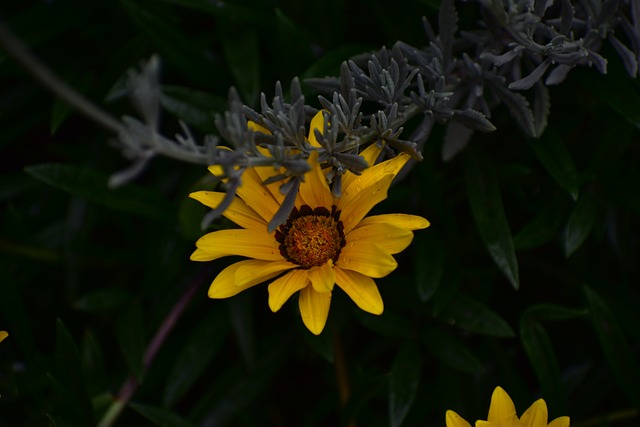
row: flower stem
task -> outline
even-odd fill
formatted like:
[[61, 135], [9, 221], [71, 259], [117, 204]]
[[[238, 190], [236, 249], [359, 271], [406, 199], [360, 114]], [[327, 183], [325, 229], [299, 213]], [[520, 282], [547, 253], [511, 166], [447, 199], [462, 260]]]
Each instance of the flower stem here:
[[84, 97], [57, 77], [40, 61], [31, 53], [20, 39], [6, 26], [0, 23], [0, 44], [14, 60], [28, 72], [46, 88], [72, 107], [105, 128], [117, 134], [124, 130], [124, 126], [116, 119]]
[[[157, 353], [180, 317], [199, 289], [202, 282], [202, 274], [198, 274], [191, 282], [184, 293], [174, 306], [162, 323], [147, 348], [143, 358], [143, 373], [147, 370], [153, 361]], [[137, 389], [139, 384], [135, 376], [131, 375], [123, 383], [110, 406], [105, 412], [102, 418], [97, 425], [99, 427], [108, 427], [112, 426], [131, 398]]]

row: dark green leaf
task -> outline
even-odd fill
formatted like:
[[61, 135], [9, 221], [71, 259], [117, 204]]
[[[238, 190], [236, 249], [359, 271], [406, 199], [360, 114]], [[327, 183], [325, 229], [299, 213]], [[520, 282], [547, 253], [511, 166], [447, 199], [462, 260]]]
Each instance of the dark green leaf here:
[[209, 365], [214, 356], [218, 353], [223, 342], [229, 331], [229, 324], [222, 310], [211, 310], [198, 324], [183, 345], [167, 377], [164, 392], [163, 401], [165, 406], [170, 407], [174, 406], [200, 377], [202, 373]]
[[19, 194], [32, 188], [38, 184], [37, 180], [22, 171], [16, 172], [4, 172], [0, 177], [0, 201], [5, 201], [10, 199]]
[[94, 169], [72, 165], [56, 164], [44, 164], [26, 167], [25, 171], [36, 178], [54, 187], [71, 193], [112, 209], [156, 220], [170, 221], [173, 217], [173, 209], [168, 202], [148, 189], [130, 184], [114, 189], [110, 189], [107, 184], [108, 176]]
[[1, 291], [0, 304], [0, 313], [2, 313], [2, 320], [6, 323], [2, 325], [1, 330], [6, 330], [10, 333], [12, 341], [15, 339], [23, 353], [30, 359], [36, 356], [31, 324], [29, 315], [27, 314], [14, 277], [10, 274], [5, 260], [0, 260], [0, 287]]
[[396, 313], [389, 309], [386, 309], [382, 315], [373, 315], [360, 310], [359, 310], [354, 313], [358, 320], [368, 329], [382, 336], [397, 338], [407, 338], [411, 331], [411, 324], [406, 318]]
[[555, 353], [554, 348], [546, 331], [538, 322], [530, 318], [522, 321], [520, 327], [520, 333], [522, 342], [526, 353], [535, 371], [541, 386], [545, 399], [553, 403], [556, 411], [563, 407], [565, 398], [561, 380], [560, 368]]
[[437, 233], [426, 233], [417, 238], [414, 243], [415, 251], [415, 278], [418, 294], [423, 302], [427, 301], [436, 293], [442, 282], [444, 272], [446, 252], [443, 248], [442, 242]]
[[409, 342], [400, 350], [395, 359], [392, 368], [389, 380], [389, 405], [390, 427], [397, 427], [402, 424], [414, 401], [420, 382], [420, 376], [422, 365], [422, 360], [420, 352], [415, 344]]
[[447, 323], [468, 331], [490, 336], [509, 338], [515, 336], [514, 332], [507, 322], [492, 310], [481, 303], [465, 295], [460, 294], [447, 306], [438, 313], [437, 317]]
[[373, 50], [371, 45], [356, 43], [348, 43], [339, 46], [333, 50], [327, 51], [314, 62], [303, 72], [299, 75], [302, 81], [308, 78], [314, 78], [320, 76], [331, 76], [339, 74], [340, 66], [345, 60], [366, 51]]
[[556, 205], [541, 210], [538, 215], [513, 237], [514, 247], [519, 250], [532, 249], [543, 245], [554, 239], [557, 235], [559, 230], [566, 218], [563, 213], [563, 210]]
[[146, 3], [127, 0], [121, 0], [123, 8], [137, 26], [146, 33], [148, 39], [152, 42], [163, 58], [172, 63], [193, 80], [202, 84], [211, 84], [212, 76], [219, 74], [221, 67], [216, 67], [212, 61], [207, 59], [208, 55], [203, 55], [202, 49], [204, 49], [203, 43], [184, 35], [183, 31], [170, 23], [168, 19], [158, 13], [157, 8], [145, 7]]
[[145, 418], [153, 423], [154, 425], [162, 427], [193, 427], [193, 424], [192, 424], [175, 413], [171, 411], [146, 405], [131, 403], [128, 405], [131, 407]]
[[[80, 354], [82, 361], [82, 368], [85, 380], [89, 387], [90, 388], [92, 384], [102, 384], [105, 379], [105, 353], [97, 336], [92, 330], [86, 329], [84, 332], [80, 347]], [[95, 402], [96, 404], [95, 397], [93, 397], [94, 410], [96, 409]]]
[[313, 61], [314, 57], [311, 50], [311, 46], [305, 33], [280, 9], [275, 9], [275, 25], [277, 45], [277, 51], [274, 53], [278, 56], [278, 60], [281, 64], [282, 69], [287, 70], [293, 70], [300, 69]]
[[66, 103], [62, 101], [57, 97], [54, 101], [51, 115], [50, 132], [52, 135], [55, 134], [59, 127], [69, 116], [72, 110]]
[[130, 308], [118, 317], [118, 321], [116, 327], [116, 337], [123, 356], [129, 368], [140, 382], [143, 372], [144, 342], [145, 344], [144, 324], [142, 311], [138, 304], [131, 304]]
[[259, 51], [258, 36], [256, 32], [250, 28], [243, 26], [239, 20], [220, 19], [218, 21], [220, 28], [220, 40], [222, 45], [225, 58], [236, 83], [244, 99], [244, 103], [250, 106], [254, 106], [258, 100], [258, 95], [260, 91], [259, 82], [259, 76], [260, 72], [259, 67]]
[[333, 335], [327, 333], [323, 333], [319, 335], [310, 334], [303, 331], [301, 335], [304, 340], [309, 346], [310, 348], [322, 357], [329, 363], [334, 364], [334, 348]]
[[482, 364], [468, 347], [452, 333], [433, 327], [425, 327], [423, 330], [423, 338], [426, 348], [442, 363], [449, 366], [454, 369], [467, 373], [476, 374], [483, 368]]
[[94, 291], [78, 299], [73, 305], [75, 309], [82, 311], [96, 313], [108, 311], [126, 304], [131, 300], [131, 295], [126, 291], [116, 288], [102, 288]]
[[562, 321], [585, 315], [585, 311], [554, 305], [543, 304], [531, 307], [523, 314], [520, 324], [520, 336], [526, 353], [533, 367], [545, 397], [549, 402], [553, 402], [556, 411], [562, 411], [566, 404], [566, 392], [563, 384], [559, 365], [555, 353], [554, 347], [546, 331], [539, 321]]
[[253, 311], [254, 309], [250, 294], [246, 293], [241, 293], [229, 301], [229, 312], [232, 326], [241, 351], [244, 362], [249, 369], [253, 369], [256, 360], [255, 345], [256, 338], [255, 333], [255, 328]]
[[231, 18], [242, 17], [247, 23], [256, 24], [264, 24], [272, 20], [273, 16], [265, 13], [254, 7], [249, 7], [233, 3], [213, 3], [208, 0], [159, 0], [165, 3], [174, 4], [179, 6], [220, 16], [224, 18]]
[[255, 355], [258, 359], [254, 369], [248, 371], [239, 363], [230, 366], [221, 371], [215, 385], [210, 390], [197, 404], [193, 412], [193, 419], [199, 420], [197, 424], [212, 427], [223, 427], [240, 412], [245, 411], [248, 405], [264, 394], [267, 387], [287, 360], [287, 353], [290, 349], [288, 345], [288, 337], [277, 334], [270, 336], [263, 336], [263, 345]]
[[571, 256], [585, 241], [593, 228], [598, 217], [598, 208], [594, 200], [590, 195], [583, 193], [570, 216], [564, 232], [564, 250], [567, 257]]
[[518, 265], [511, 235], [503, 207], [497, 178], [493, 167], [486, 158], [482, 156], [478, 150], [467, 149], [465, 176], [466, 174], [468, 196], [475, 224], [488, 250], [496, 264], [505, 275], [514, 288], [518, 289], [519, 285]]
[[76, 419], [82, 421], [86, 422], [93, 419], [90, 401], [84, 382], [83, 375], [81, 369], [82, 365], [78, 349], [73, 339], [65, 327], [61, 320], [58, 319], [56, 325], [56, 348], [55, 352], [56, 368], [56, 376], [62, 384], [59, 384], [68, 391], [70, 398], [74, 400], [79, 409], [78, 413], [74, 414]]
[[539, 139], [530, 141], [530, 146], [542, 164], [549, 173], [563, 189], [569, 193], [574, 200], [578, 199], [579, 185], [578, 175], [573, 160], [562, 139], [553, 126], [549, 126]]
[[633, 404], [640, 408], [640, 367], [637, 356], [634, 352], [619, 326], [613, 314], [605, 301], [588, 286], [583, 286], [586, 297], [590, 314], [594, 328], [599, 340], [609, 367], [622, 390]]
[[72, 425], [64, 421], [61, 417], [48, 414], [46, 415], [52, 427], [72, 427]]
[[220, 97], [203, 92], [177, 86], [163, 86], [160, 100], [162, 107], [186, 123], [204, 132], [211, 133], [215, 131], [214, 117], [215, 113], [219, 113], [225, 110], [227, 106], [226, 100]]
[[586, 91], [594, 94], [603, 101], [612, 107], [629, 122], [637, 127], [640, 126], [640, 92], [634, 84], [632, 79], [626, 73], [621, 63], [617, 60], [612, 60], [608, 62], [607, 75], [602, 75], [597, 73], [585, 72], [575, 73], [577, 80]]

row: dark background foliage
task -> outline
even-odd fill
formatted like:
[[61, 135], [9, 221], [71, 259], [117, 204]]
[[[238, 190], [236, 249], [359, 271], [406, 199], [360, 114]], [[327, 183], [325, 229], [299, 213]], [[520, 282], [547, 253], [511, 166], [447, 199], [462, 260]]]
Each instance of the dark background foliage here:
[[[433, 226], [417, 233], [412, 246], [397, 257], [400, 268], [379, 282], [386, 312], [378, 318], [359, 311], [340, 291], [335, 291], [327, 329], [316, 338], [301, 325], [294, 297], [277, 315], [268, 310], [266, 286], [259, 286], [226, 301], [206, 298], [208, 284], [229, 259], [199, 265], [189, 261], [205, 210], [186, 196], [190, 191], [212, 187], [205, 168], [157, 157], [135, 181], [111, 191], [107, 178], [130, 164], [111, 143], [112, 135], [47, 92], [0, 50], [0, 327], [11, 334], [0, 346], [0, 426], [86, 426], [109, 418], [116, 425], [203, 426], [348, 426], [444, 426], [444, 411], [452, 408], [471, 422], [486, 417], [491, 390], [499, 384], [513, 397], [520, 414], [539, 396], [547, 400], [551, 416], [570, 415], [573, 426], [637, 426], [640, 406], [640, 293], [640, 228], [639, 87], [612, 48], [605, 44], [601, 53], [609, 60], [606, 76], [591, 68], [575, 68], [561, 85], [550, 87], [551, 111], [545, 132], [537, 139], [527, 136], [503, 104], [492, 113], [493, 133], [475, 133], [465, 150], [448, 161], [441, 160], [446, 128], [436, 124], [422, 151], [423, 158], [375, 211], [415, 213], [427, 217]], [[160, 128], [166, 136], [179, 131], [177, 115], [197, 133], [215, 132], [213, 114], [225, 111], [228, 87], [235, 86], [246, 104], [256, 107], [261, 91], [271, 97], [275, 81], [339, 75], [342, 60], [401, 40], [418, 48], [428, 43], [419, 17], [437, 22], [439, 1], [417, 1], [391, 7], [386, 1], [256, 1], [211, 2], [196, 0], [51, 1], [5, 3], [0, 8], [0, 18], [62, 79], [115, 116], [132, 113], [129, 103], [108, 96], [130, 69], [157, 52], [161, 57], [166, 109]], [[151, 361], [143, 355], [180, 299], [188, 302]], [[119, 416], [108, 418], [113, 399], [130, 377], [139, 384]], [[460, 27], [479, 18], [477, 3], [459, 3]], [[312, 88], [302, 85], [308, 102], [319, 108]], [[211, 227], [230, 226], [221, 220]]]

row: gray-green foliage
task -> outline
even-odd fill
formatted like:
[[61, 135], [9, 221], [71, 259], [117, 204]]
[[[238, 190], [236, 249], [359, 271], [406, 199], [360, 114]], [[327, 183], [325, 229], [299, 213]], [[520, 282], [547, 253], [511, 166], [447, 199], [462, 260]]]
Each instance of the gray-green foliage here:
[[[601, 73], [606, 73], [607, 61], [599, 52], [608, 40], [621, 57], [629, 75], [636, 77], [640, 52], [639, 7], [636, 1], [600, 0], [561, 1], [543, 0], [534, 1], [478, 0], [478, 4], [460, 6], [480, 8], [482, 20], [475, 21], [475, 27], [460, 29], [454, 0], [444, 0], [440, 8], [437, 34], [426, 18], [423, 22], [428, 44], [420, 49], [399, 41], [390, 49], [383, 47], [375, 52], [358, 56], [343, 63], [338, 77], [308, 78], [305, 83], [326, 95], [318, 98], [328, 120], [324, 129], [316, 135], [320, 144], [320, 160], [328, 172], [334, 194], [341, 195], [341, 175], [348, 171], [358, 173], [368, 166], [358, 154], [366, 145], [386, 143], [385, 157], [405, 151], [417, 160], [421, 160], [421, 149], [436, 123], [447, 124], [447, 130], [442, 156], [447, 161], [464, 148], [475, 131], [490, 132], [496, 129], [490, 120], [492, 112], [498, 105], [505, 104], [526, 135], [539, 137], [546, 127], [550, 102], [547, 86], [560, 84], [572, 69], [579, 66], [593, 67]], [[281, 192], [286, 193], [297, 190], [295, 183], [307, 170], [306, 159], [311, 151], [305, 129], [317, 107], [304, 98], [298, 79], [293, 79], [288, 100], [278, 82], [271, 105], [262, 92], [259, 110], [243, 104], [235, 90], [229, 92], [229, 110], [214, 120], [221, 138], [208, 134], [199, 143], [182, 123], [183, 132], [172, 139], [161, 135], [157, 129], [161, 93], [158, 81], [158, 60], [154, 56], [138, 73], [131, 72], [124, 89], [143, 121], [127, 116], [122, 119], [126, 129], [118, 135], [124, 154], [135, 160], [131, 168], [114, 176], [111, 183], [118, 184], [135, 176], [153, 155], [160, 154], [191, 162], [221, 165], [228, 179], [225, 185], [228, 196], [209, 218], [217, 218], [232, 200], [245, 168], [260, 165], [274, 165], [273, 181], [282, 181]], [[416, 115], [421, 118], [408, 137], [402, 138], [403, 126]], [[290, 211], [281, 208], [270, 225], [275, 228], [286, 219]], [[271, 135], [252, 131], [247, 126], [248, 119], [268, 129]], [[269, 148], [268, 157], [258, 151], [257, 146]], [[621, 41], [621, 32], [629, 41], [630, 47]], [[220, 143], [233, 149], [216, 149]], [[276, 174], [280, 166], [284, 172]]]

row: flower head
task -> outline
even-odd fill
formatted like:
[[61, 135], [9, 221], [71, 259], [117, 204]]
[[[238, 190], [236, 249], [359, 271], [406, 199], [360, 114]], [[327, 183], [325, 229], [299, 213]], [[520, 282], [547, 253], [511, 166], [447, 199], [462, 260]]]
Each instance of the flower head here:
[[[312, 151], [308, 161], [311, 168], [300, 185], [293, 210], [286, 221], [271, 233], [266, 227], [284, 200], [277, 183], [262, 185], [273, 169], [269, 167], [252, 167], [244, 172], [237, 196], [222, 214], [242, 228], [216, 231], [205, 235], [196, 242], [197, 248], [190, 258], [195, 261], [210, 261], [221, 257], [234, 255], [249, 258], [235, 263], [222, 270], [213, 281], [208, 292], [209, 298], [227, 298], [253, 286], [275, 278], [268, 286], [269, 306], [275, 313], [294, 293], [299, 292], [299, 308], [303, 322], [312, 333], [320, 334], [326, 324], [333, 288], [336, 283], [361, 309], [374, 314], [382, 314], [383, 302], [373, 278], [385, 277], [398, 266], [392, 255], [404, 250], [411, 242], [414, 230], [428, 228], [429, 222], [422, 217], [403, 214], [390, 214], [365, 217], [373, 206], [385, 199], [391, 182], [410, 157], [405, 154], [367, 168], [360, 176], [347, 171], [342, 178], [342, 196], [338, 199], [333, 196], [318, 160], [318, 151]], [[214, 209], [223, 199], [225, 193], [200, 191], [189, 196]], [[323, 130], [325, 120], [321, 112], [311, 122], [309, 144], [318, 147], [313, 129]], [[381, 149], [373, 145], [360, 153], [369, 164], [373, 164]], [[264, 131], [254, 125], [254, 130]]]
[[9, 334], [5, 331], [1, 330], [3, 331], [0, 331], [0, 342], [1, 342], [6, 338], [7, 338]]
[[[569, 427], [570, 423], [570, 419], [566, 416], [560, 417], [547, 424], [548, 414], [546, 403], [542, 398], [533, 403], [523, 414], [519, 419], [517, 416], [515, 406], [508, 394], [499, 385], [493, 392], [487, 421], [481, 420], [476, 421], [475, 427]], [[449, 410], [446, 414], [446, 423], [447, 427], [471, 427], [469, 423], [453, 411]]]

